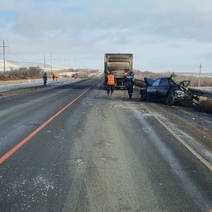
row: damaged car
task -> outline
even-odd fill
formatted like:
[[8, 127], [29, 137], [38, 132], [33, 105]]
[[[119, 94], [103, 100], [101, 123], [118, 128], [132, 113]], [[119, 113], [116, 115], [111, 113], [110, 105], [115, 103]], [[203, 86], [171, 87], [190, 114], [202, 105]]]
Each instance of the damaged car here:
[[149, 78], [144, 77], [144, 79], [146, 86], [140, 89], [141, 99], [143, 101], [147, 100], [152, 101], [163, 101], [165, 104], [170, 106], [176, 103], [179, 103], [183, 101], [188, 101], [194, 103], [192, 104], [196, 104], [200, 103], [198, 97], [190, 92], [188, 86], [190, 82], [189, 80], [185, 80], [179, 83], [177, 83], [173, 80], [174, 74], [173, 74], [169, 77], [165, 77], [157, 78], [156, 80]]

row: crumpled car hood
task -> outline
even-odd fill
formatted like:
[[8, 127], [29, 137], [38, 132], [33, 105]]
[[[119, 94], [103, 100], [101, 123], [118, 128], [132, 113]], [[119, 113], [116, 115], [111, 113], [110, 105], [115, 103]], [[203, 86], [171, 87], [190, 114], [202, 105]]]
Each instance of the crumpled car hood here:
[[178, 83], [180, 86], [186, 87], [190, 84], [190, 80], [184, 80]]

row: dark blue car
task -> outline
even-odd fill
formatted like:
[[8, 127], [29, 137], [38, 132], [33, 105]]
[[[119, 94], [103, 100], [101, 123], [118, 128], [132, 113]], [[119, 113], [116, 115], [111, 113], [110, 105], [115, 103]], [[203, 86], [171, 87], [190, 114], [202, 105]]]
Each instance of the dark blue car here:
[[176, 103], [176, 102], [187, 101], [191, 101], [196, 104], [198, 103], [198, 97], [193, 95], [189, 90], [187, 86], [189, 85], [190, 81], [188, 80], [183, 81], [179, 83], [177, 83], [172, 79], [173, 75], [169, 76], [171, 77], [162, 77], [155, 80], [150, 78], [144, 78], [145, 84], [146, 82], [146, 87], [140, 89], [141, 99], [142, 101], [147, 100], [158, 101], [162, 101], [166, 103], [166, 105], [172, 105]]

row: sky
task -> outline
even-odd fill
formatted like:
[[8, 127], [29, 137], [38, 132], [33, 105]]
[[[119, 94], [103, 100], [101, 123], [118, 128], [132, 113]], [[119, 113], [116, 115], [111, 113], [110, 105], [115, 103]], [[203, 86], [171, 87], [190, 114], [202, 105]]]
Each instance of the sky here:
[[77, 68], [104, 69], [104, 53], [133, 53], [133, 68], [141, 71], [164, 72], [199, 72], [200, 63], [202, 66], [202, 72], [212, 73], [212, 0], [206, 0], [103, 0], [0, 0], [0, 60], [3, 60], [3, 40], [5, 45], [5, 54], [6, 60], [11, 60], [21, 62], [44, 62], [57, 66]]

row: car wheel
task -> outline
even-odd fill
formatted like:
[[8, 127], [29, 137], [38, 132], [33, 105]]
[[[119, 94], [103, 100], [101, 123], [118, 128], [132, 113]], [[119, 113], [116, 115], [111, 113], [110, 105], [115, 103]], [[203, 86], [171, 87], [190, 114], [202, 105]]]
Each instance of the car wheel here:
[[167, 97], [166, 99], [166, 103], [165, 101], [166, 105], [170, 106], [174, 104], [175, 102], [175, 98], [173, 92], [170, 92]]
[[146, 100], [147, 92], [146, 90], [142, 90], [141, 92], [140, 90], [141, 97], [141, 101], [145, 101]]

